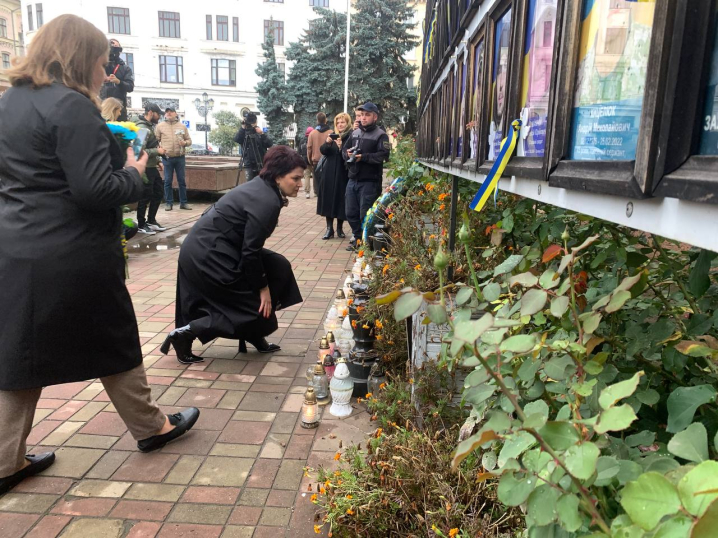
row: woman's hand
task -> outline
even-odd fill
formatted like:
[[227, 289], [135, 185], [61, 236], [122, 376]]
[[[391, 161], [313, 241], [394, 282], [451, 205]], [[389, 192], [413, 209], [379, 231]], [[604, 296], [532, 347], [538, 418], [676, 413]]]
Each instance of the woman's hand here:
[[341, 138], [337, 138], [334, 142], [336, 143], [337, 147], [341, 149], [342, 145], [342, 143]]
[[269, 318], [272, 312], [271, 297], [269, 287], [267, 287], [260, 289], [260, 304], [259, 313], [265, 318]]
[[136, 160], [134, 150], [131, 148], [127, 148], [127, 160], [125, 166], [125, 168], [133, 167], [138, 171], [140, 176], [144, 175], [146, 170], [146, 166], [148, 161], [148, 156], [146, 152], [142, 152], [139, 160]]
[[329, 135], [326, 139], [326, 143], [331, 143], [332, 140], [330, 136]]

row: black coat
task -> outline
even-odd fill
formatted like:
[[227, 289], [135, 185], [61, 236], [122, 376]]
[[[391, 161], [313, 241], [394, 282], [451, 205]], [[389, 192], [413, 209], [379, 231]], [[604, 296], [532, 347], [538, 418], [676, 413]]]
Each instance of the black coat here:
[[109, 97], [113, 97], [119, 99], [123, 104], [123, 109], [118, 121], [127, 121], [127, 94], [133, 92], [134, 88], [134, 76], [131, 68], [121, 59], [116, 62], [112, 62], [108, 63], [105, 69], [108, 76], [114, 74], [120, 81], [119, 85], [109, 82], [104, 83], [100, 92], [100, 98], [103, 100]]
[[41, 89], [33, 89], [28, 86], [10, 88], [0, 100], [0, 289], [0, 390], [28, 389], [107, 376], [127, 371], [141, 364], [142, 356], [135, 314], [124, 280], [125, 263], [120, 241], [122, 230], [120, 205], [141, 199], [144, 184], [135, 169], [122, 169], [122, 154], [93, 103], [75, 91], [57, 83]]
[[[204, 344], [218, 337], [238, 339], [269, 335], [278, 328], [275, 311], [300, 303], [302, 299], [289, 262], [283, 256], [263, 248], [266, 240], [276, 228], [283, 201], [277, 187], [258, 177], [233, 189], [223, 197], [198, 220], [182, 244], [179, 257], [176, 311], [176, 325], [180, 327], [190, 324], [193, 331]], [[268, 320], [258, 314], [260, 305], [260, 290], [269, 285], [274, 311]]]
[[349, 178], [358, 181], [370, 181], [381, 182], [383, 178], [383, 163], [389, 159], [391, 146], [388, 136], [379, 126], [373, 124], [367, 127], [361, 126], [353, 131], [350, 142], [342, 146], [342, 152], [344, 159], [348, 161], [348, 150], [358, 147], [358, 152], [362, 155], [360, 160], [347, 164]]
[[[341, 151], [333, 141], [324, 143], [320, 148], [321, 153], [325, 156], [326, 160], [323, 168], [322, 179], [317, 200], [317, 213], [321, 216], [346, 220], [345, 199], [348, 180], [348, 172]], [[350, 132], [342, 140], [342, 147], [349, 142]]]

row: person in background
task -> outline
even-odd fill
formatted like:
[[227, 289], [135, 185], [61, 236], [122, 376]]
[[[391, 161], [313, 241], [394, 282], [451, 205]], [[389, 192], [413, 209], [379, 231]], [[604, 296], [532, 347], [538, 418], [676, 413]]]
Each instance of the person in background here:
[[34, 37], [25, 57], [8, 73], [12, 85], [0, 101], [0, 309], [0, 497], [27, 478], [46, 470], [55, 460], [54, 452], [26, 454], [27, 442], [43, 387], [99, 378], [116, 411], [143, 452], [155, 451], [191, 429], [199, 417], [199, 410], [193, 407], [166, 417], [153, 399], [144, 367], [137, 322], [125, 281], [125, 262], [120, 241], [122, 222], [120, 205], [140, 200], [147, 155], [137, 160], [131, 147], [123, 154], [100, 114], [97, 96], [104, 81], [109, 49], [104, 35], [90, 23], [75, 15], [61, 15], [43, 26]]
[[320, 190], [320, 185], [322, 178], [315, 168], [322, 156], [320, 149], [321, 145], [325, 142], [326, 137], [333, 132], [327, 124], [327, 117], [325, 113], [319, 112], [316, 117], [318, 124], [314, 130], [310, 133], [307, 144], [307, 149], [308, 157], [311, 163], [312, 168], [314, 192], [315, 196], [319, 196]]
[[389, 158], [391, 147], [388, 136], [377, 124], [379, 110], [375, 104], [368, 102], [357, 108], [357, 117], [360, 123], [359, 128], [353, 131], [350, 142], [342, 146], [342, 153], [347, 164], [349, 180], [346, 191], [346, 215], [352, 229], [353, 237], [347, 250], [356, 249], [357, 242], [362, 236], [362, 224], [367, 212], [381, 194], [383, 175], [383, 163]]
[[273, 141], [261, 128], [257, 126], [257, 115], [251, 112], [246, 116], [242, 126], [235, 135], [234, 141], [239, 144], [243, 157], [243, 167], [245, 171], [245, 180], [249, 181], [258, 176], [263, 164], [263, 159], [268, 149], [273, 145]]
[[187, 364], [202, 362], [203, 358], [192, 353], [192, 343], [197, 338], [204, 344], [218, 337], [240, 340], [239, 351], [246, 354], [248, 341], [261, 353], [277, 352], [281, 347], [267, 342], [265, 338], [278, 329], [276, 311], [303, 302], [289, 261], [283, 256], [264, 248], [264, 244], [276, 228], [281, 209], [286, 206], [288, 197], [296, 197], [300, 190], [305, 163], [296, 151], [282, 144], [267, 151], [259, 176], [234, 188], [202, 215], [181, 245], [177, 273], [176, 328], [170, 332], [160, 349], [166, 355], [172, 346], [180, 363]]
[[346, 190], [348, 179], [347, 167], [341, 154], [342, 147], [349, 141], [352, 133], [350, 116], [344, 112], [336, 116], [334, 120], [334, 134], [327, 137], [325, 143], [320, 147], [320, 151], [326, 158], [321, 186], [321, 192], [317, 201], [317, 213], [326, 218], [327, 228], [326, 232], [322, 239], [327, 240], [334, 237], [333, 219], [337, 219], [337, 234], [339, 238], [346, 238], [343, 229], [343, 224], [346, 219], [345, 204]]
[[153, 103], [146, 103], [144, 115], [137, 115], [132, 121], [140, 128], [145, 128], [149, 131], [145, 141], [145, 151], [149, 157], [146, 169], [147, 182], [143, 199], [138, 203], [137, 210], [138, 232], [148, 235], [154, 235], [159, 231], [167, 230], [157, 222], [156, 216], [163, 197], [164, 182], [158, 169], [161, 164], [161, 158], [167, 151], [160, 146], [154, 132], [162, 113], [158, 105]]
[[106, 78], [100, 92], [100, 98], [104, 99], [111, 97], [118, 99], [122, 104], [122, 112], [117, 121], [127, 121], [127, 94], [133, 92], [134, 88], [134, 76], [131, 68], [121, 59], [120, 55], [123, 49], [117, 39], [110, 39], [110, 50], [109, 61], [105, 67]]
[[304, 138], [299, 147], [299, 152], [307, 165], [307, 167], [304, 172], [304, 183], [305, 197], [309, 200], [311, 193], [311, 189], [313, 173], [313, 169], [308, 156], [308, 146], [307, 146], [310, 133], [314, 130], [310, 125], [305, 131]]
[[165, 150], [162, 159], [165, 173], [164, 184], [166, 211], [171, 211], [173, 207], [173, 177], [176, 170], [179, 195], [180, 209], [189, 210], [193, 208], [188, 204], [185, 176], [185, 148], [191, 146], [192, 142], [188, 131], [184, 124], [180, 122], [175, 109], [169, 106], [165, 111], [165, 121], [155, 127], [155, 134], [160, 147]]
[[103, 100], [101, 104], [101, 108], [100, 110], [102, 118], [107, 122], [114, 122], [119, 120], [117, 119], [121, 116], [123, 107], [122, 102], [115, 98], [110, 97]]

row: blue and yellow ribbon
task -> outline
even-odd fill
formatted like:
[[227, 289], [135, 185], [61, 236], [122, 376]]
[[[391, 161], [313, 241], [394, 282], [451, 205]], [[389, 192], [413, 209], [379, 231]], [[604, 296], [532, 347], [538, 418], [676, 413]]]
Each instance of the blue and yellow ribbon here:
[[512, 122], [509, 136], [502, 140], [499, 153], [489, 173], [475, 196], [469, 205], [471, 209], [478, 212], [482, 210], [492, 193], [496, 196], [498, 183], [510, 159], [513, 154], [518, 140], [520, 128], [522, 124], [521, 120], [517, 119]]

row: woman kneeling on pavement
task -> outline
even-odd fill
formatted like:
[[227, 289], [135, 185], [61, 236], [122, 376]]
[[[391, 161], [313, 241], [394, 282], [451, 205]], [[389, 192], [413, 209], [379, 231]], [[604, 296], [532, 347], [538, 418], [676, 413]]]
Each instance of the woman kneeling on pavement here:
[[108, 62], [109, 47], [104, 35], [90, 23], [74, 15], [61, 15], [42, 27], [34, 38], [27, 55], [9, 73], [12, 86], [0, 100], [0, 306], [0, 496], [23, 480], [44, 470], [54, 462], [54, 452], [26, 456], [26, 441], [43, 387], [99, 378], [117, 411], [143, 452], [157, 449], [191, 429], [200, 414], [194, 407], [166, 417], [153, 400], [145, 373], [136, 319], [124, 279], [125, 263], [120, 241], [122, 226], [120, 205], [136, 201], [142, 196], [146, 154], [137, 161], [131, 149], [125, 158], [117, 158], [120, 148], [100, 115], [97, 96], [106, 77], [104, 65]]
[[231, 190], [200, 218], [182, 243], [179, 256], [176, 310], [176, 328], [167, 337], [161, 348], [166, 355], [172, 345], [181, 364], [202, 363], [203, 357], [192, 354], [192, 344], [196, 338], [205, 344], [218, 337], [240, 340], [239, 351], [245, 354], [247, 341], [263, 354], [278, 351], [280, 346], [267, 343], [265, 338], [279, 328], [275, 311], [303, 302], [289, 261], [283, 256], [262, 247], [276, 228], [281, 208], [287, 205], [287, 197], [296, 197], [301, 187], [306, 164], [298, 152], [286, 146], [274, 146], [266, 153], [259, 176]]

